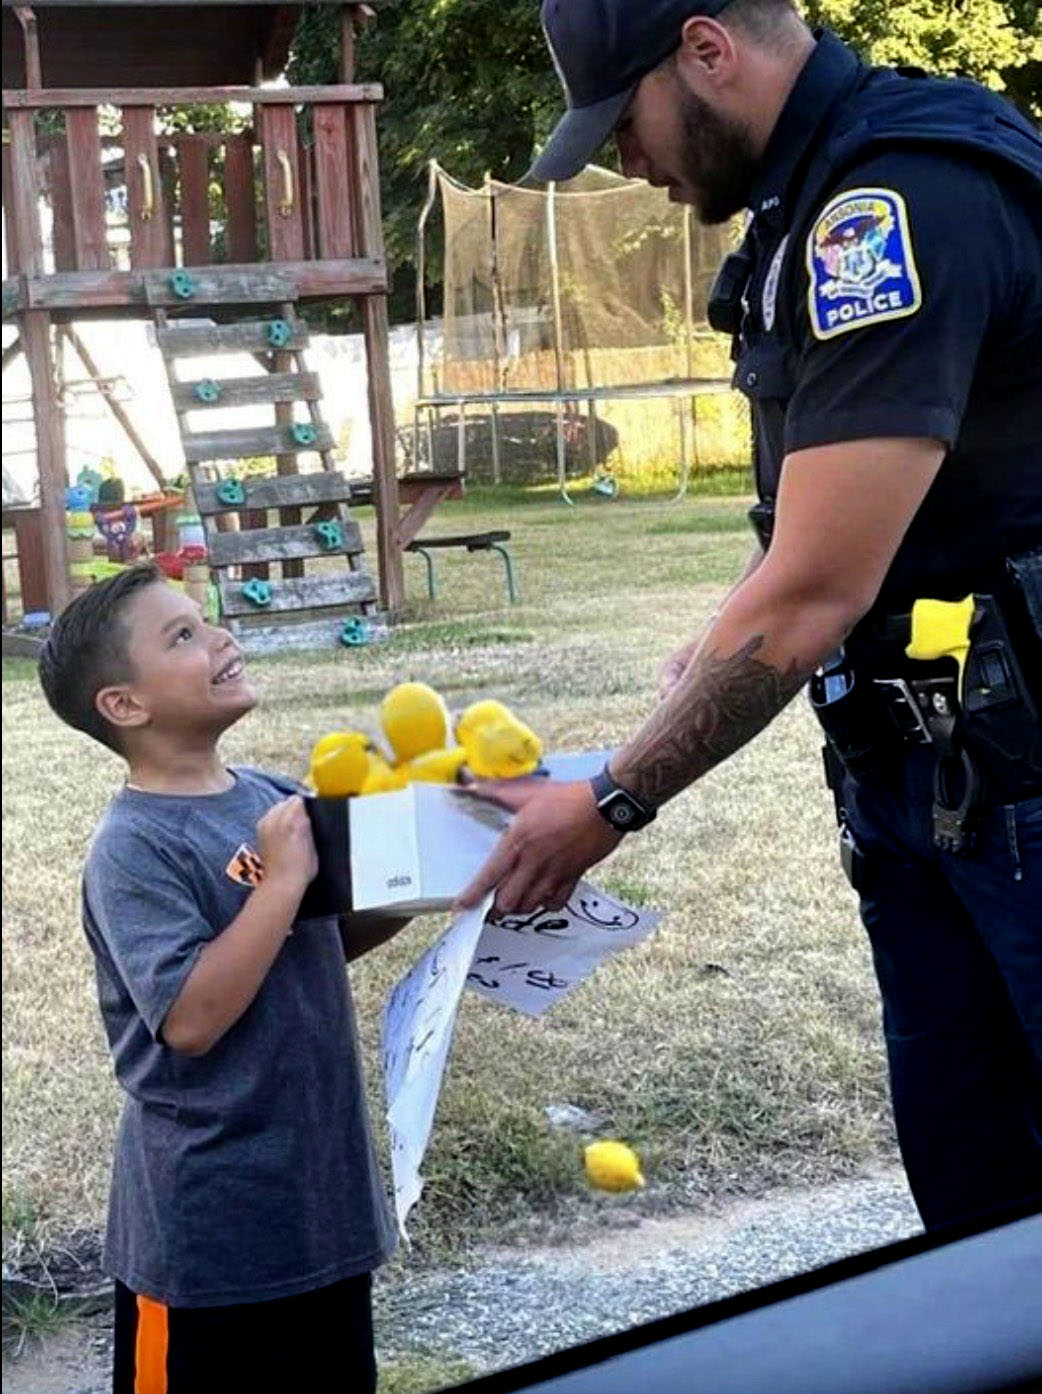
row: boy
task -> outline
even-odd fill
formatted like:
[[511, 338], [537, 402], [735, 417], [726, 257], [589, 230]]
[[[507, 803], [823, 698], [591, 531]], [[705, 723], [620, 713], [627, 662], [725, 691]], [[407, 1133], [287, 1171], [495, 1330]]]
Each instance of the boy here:
[[[84, 926], [95, 958], [101, 1012], [125, 1102], [116, 1144], [105, 1261], [116, 1282], [114, 1394], [255, 1394], [259, 1391], [372, 1391], [376, 1382], [370, 1299], [371, 1271], [388, 1257], [395, 1243], [365, 1115], [361, 1067], [337, 919], [293, 923], [318, 863], [304, 805], [291, 783], [252, 769], [225, 769], [217, 740], [257, 702], [234, 637], [203, 622], [196, 607], [152, 566], [138, 566], [86, 591], [57, 619], [40, 660], [40, 678], [49, 703], [62, 719], [120, 754], [129, 775], [95, 832], [83, 877]], [[352, 918], [346, 936], [353, 957], [400, 928], [402, 923]]]

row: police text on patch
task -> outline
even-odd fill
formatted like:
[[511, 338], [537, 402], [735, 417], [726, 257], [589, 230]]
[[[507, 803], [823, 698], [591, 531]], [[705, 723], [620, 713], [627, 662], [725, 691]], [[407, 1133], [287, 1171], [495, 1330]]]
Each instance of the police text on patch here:
[[831, 200], [821, 212], [808, 237], [806, 253], [809, 278], [808, 307], [812, 331], [817, 338], [826, 339], [857, 328], [915, 314], [921, 306], [921, 292], [904, 201], [896, 191], [880, 188], [865, 188], [842, 192]]

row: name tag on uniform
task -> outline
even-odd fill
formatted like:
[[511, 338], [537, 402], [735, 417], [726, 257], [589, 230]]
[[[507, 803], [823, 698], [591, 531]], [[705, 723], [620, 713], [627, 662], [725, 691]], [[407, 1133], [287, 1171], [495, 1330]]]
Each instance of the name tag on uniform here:
[[877, 187], [844, 191], [829, 202], [818, 217], [809, 236], [806, 249], [809, 278], [808, 305], [812, 332], [823, 341], [854, 329], [915, 314], [921, 306], [921, 290], [915, 262], [904, 200], [898, 192]]

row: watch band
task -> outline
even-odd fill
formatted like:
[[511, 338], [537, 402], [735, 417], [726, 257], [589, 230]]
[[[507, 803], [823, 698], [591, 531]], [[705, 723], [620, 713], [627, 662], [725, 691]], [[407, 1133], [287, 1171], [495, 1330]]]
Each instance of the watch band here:
[[612, 828], [621, 833], [639, 830], [654, 820], [657, 813], [620, 786], [606, 767], [590, 781], [595, 803], [599, 813]]

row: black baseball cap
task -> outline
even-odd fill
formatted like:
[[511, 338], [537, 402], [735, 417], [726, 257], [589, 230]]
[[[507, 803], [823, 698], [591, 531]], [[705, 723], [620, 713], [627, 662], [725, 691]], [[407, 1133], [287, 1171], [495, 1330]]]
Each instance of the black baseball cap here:
[[530, 178], [545, 181], [569, 179], [579, 173], [616, 126], [641, 79], [678, 47], [683, 23], [693, 15], [714, 16], [724, 9], [729, 0], [542, 0], [541, 17], [547, 41], [569, 105], [528, 174]]

